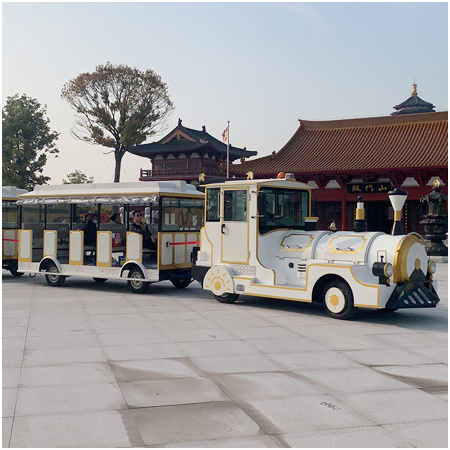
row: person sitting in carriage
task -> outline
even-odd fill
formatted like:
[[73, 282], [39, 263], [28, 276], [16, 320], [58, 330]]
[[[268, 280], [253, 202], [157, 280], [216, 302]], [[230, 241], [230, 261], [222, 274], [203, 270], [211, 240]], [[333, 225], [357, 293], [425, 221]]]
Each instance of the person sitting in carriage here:
[[145, 223], [143, 221], [143, 216], [142, 212], [136, 210], [132, 212], [132, 221], [130, 225], [129, 231], [138, 233], [143, 236], [143, 247], [152, 250], [157, 250], [156, 238], [152, 234]]

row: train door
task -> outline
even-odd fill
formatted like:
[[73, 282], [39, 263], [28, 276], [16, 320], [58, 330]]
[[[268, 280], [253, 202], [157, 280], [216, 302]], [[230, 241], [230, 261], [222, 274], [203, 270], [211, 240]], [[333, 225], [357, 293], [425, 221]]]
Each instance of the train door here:
[[223, 209], [221, 217], [221, 259], [223, 263], [242, 264], [249, 264], [249, 232], [248, 189], [223, 189], [222, 194], [222, 204]]

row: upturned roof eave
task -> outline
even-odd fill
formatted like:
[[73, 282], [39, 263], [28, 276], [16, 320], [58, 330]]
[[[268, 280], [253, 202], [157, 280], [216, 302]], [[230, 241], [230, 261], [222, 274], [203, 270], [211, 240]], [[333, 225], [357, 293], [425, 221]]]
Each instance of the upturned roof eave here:
[[[192, 145], [196, 143], [188, 141], [186, 147], [174, 148], [170, 148], [170, 143], [162, 144], [156, 143], [144, 144], [141, 146], [137, 146], [127, 151], [137, 156], [150, 158], [162, 153], [170, 153], [175, 154], [199, 152], [211, 149], [223, 155], [226, 155], [226, 149], [222, 149], [215, 147], [212, 143], [208, 142], [198, 143], [198, 145]], [[249, 151], [232, 147], [230, 145], [230, 156], [236, 159], [243, 157], [248, 157], [257, 155], [257, 151]]]
[[[226, 144], [215, 138], [204, 130], [201, 131], [188, 128], [180, 124], [178, 125], [158, 141], [139, 145], [132, 148], [129, 152], [138, 156], [148, 157], [148, 154], [153, 154], [167, 151], [168, 150], [166, 146], [170, 144], [169, 142], [164, 143], [171, 135], [175, 135], [178, 130], [185, 134], [198, 143], [198, 146], [184, 149], [186, 151], [194, 151], [203, 147], [208, 144], [209, 144], [216, 150], [222, 153], [226, 152]], [[230, 145], [230, 155], [233, 155], [237, 158], [246, 157], [246, 158], [257, 155], [257, 151], [252, 151], [240, 148], [234, 147]], [[145, 153], [138, 152], [134, 149], [139, 149], [143, 147], [147, 147], [144, 149]], [[183, 150], [178, 150], [177, 148], [176, 152], [183, 152]], [[202, 140], [206, 142], [201, 142]]]
[[398, 109], [410, 107], [414, 107], [421, 106], [425, 107], [430, 108], [430, 109], [435, 107], [436, 106], [431, 103], [427, 102], [417, 96], [412, 96], [400, 104], [393, 107], [394, 109]]

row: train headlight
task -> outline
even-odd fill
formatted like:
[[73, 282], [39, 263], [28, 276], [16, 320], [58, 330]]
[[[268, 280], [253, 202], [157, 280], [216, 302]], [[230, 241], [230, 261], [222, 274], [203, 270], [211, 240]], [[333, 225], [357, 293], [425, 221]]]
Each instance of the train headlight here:
[[377, 262], [375, 262], [372, 267], [372, 271], [373, 275], [379, 278], [379, 284], [389, 285], [390, 281], [390, 277], [392, 276], [394, 271], [391, 263]]
[[383, 270], [384, 274], [385, 277], [388, 278], [392, 277], [393, 273], [393, 267], [391, 263], [386, 263]]
[[437, 265], [436, 267], [436, 262], [432, 260], [430, 260], [428, 264], [428, 271], [430, 274], [434, 274], [436, 271]]

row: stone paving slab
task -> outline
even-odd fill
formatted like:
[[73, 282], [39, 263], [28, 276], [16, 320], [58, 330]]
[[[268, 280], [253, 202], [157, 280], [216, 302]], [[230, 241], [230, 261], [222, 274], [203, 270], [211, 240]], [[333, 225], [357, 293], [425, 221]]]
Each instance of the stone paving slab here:
[[419, 423], [431, 420], [441, 420], [447, 418], [448, 408], [448, 403], [443, 400], [418, 389], [410, 389], [408, 390], [384, 391], [342, 394], [336, 394], [335, 396], [348, 406], [359, 411], [376, 423], [382, 425], [388, 425], [398, 423], [406, 423], [410, 422]]
[[189, 359], [179, 358], [181, 359], [164, 359], [140, 360], [110, 362], [111, 369], [117, 381], [132, 381], [151, 380], [196, 377], [200, 371], [192, 368]]
[[320, 394], [325, 392], [316, 385], [293, 375], [294, 374], [280, 373], [251, 373], [247, 374], [223, 375], [214, 379], [225, 391], [229, 396], [237, 401], [242, 400], [246, 401], [273, 398], [278, 398], [305, 395]]
[[369, 367], [358, 367], [354, 368], [323, 369], [319, 370], [302, 369], [300, 373], [316, 384], [322, 387], [326, 392], [335, 393], [368, 392], [390, 390], [411, 389], [410, 385], [396, 379], [384, 375]]
[[386, 425], [383, 427], [390, 431], [394, 434], [401, 437], [405, 441], [417, 448], [448, 448], [448, 420], [443, 420], [437, 421], [433, 420], [431, 421], [416, 423], [407, 423], [392, 425]]
[[288, 447], [299, 448], [382, 448], [413, 447], [407, 440], [381, 426], [372, 426], [368, 427], [348, 428], [339, 429], [323, 430], [316, 432], [290, 433], [283, 435], [283, 439]]
[[57, 413], [65, 413], [106, 409], [117, 410], [127, 408], [121, 391], [118, 387], [116, 383], [91, 383], [93, 384], [65, 385], [24, 388], [19, 390], [15, 411], [15, 416], [24, 416]]
[[89, 279], [68, 278], [62, 288], [49, 287], [42, 276], [15, 278], [3, 271], [3, 432], [3, 447], [178, 447], [193, 448], [358, 447], [447, 447], [448, 386], [448, 319], [447, 264], [439, 263], [436, 275], [441, 302], [435, 310], [401, 310], [389, 315], [362, 309], [353, 321], [339, 321], [329, 318], [319, 306], [243, 296], [242, 301], [232, 305], [218, 303], [195, 283], [180, 292], [167, 282], [151, 285], [147, 295], [132, 295], [122, 281], [109, 281], [100, 285]]
[[129, 408], [138, 408], [201, 403], [224, 401], [229, 400], [228, 398], [213, 381], [206, 378], [197, 377], [195, 378], [186, 378], [121, 382], [120, 381], [119, 386], [127, 403]]
[[253, 436], [249, 437], [226, 438], [210, 440], [187, 442], [172, 443], [165, 445], [151, 445], [146, 447], [153, 448], [281, 448], [282, 446], [276, 440], [269, 436]]
[[132, 409], [131, 414], [135, 419], [145, 445], [166, 444], [203, 440], [209, 440], [221, 438], [259, 437], [260, 430], [258, 425], [240, 408], [232, 402], [215, 403], [169, 406], [157, 408], [148, 408]]
[[45, 366], [23, 367], [20, 376], [20, 387], [58, 386], [63, 385], [92, 384], [90, 383], [112, 383], [117, 382], [115, 378], [109, 364], [105, 362], [101, 363], [88, 363], [69, 364], [58, 366]]
[[142, 447], [144, 444], [136, 425], [135, 421], [128, 410], [104, 410], [69, 414], [47, 415], [39, 415], [15, 418], [11, 436], [10, 447], [58, 448], [62, 447], [101, 448], [132, 447]]

